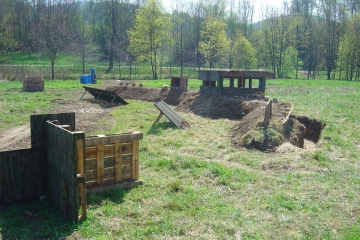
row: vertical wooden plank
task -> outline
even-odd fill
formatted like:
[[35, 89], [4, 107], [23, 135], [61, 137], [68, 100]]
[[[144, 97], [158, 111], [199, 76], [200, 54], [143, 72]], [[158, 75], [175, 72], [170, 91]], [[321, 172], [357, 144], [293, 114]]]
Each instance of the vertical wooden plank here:
[[139, 140], [134, 140], [132, 144], [133, 149], [132, 150], [132, 179], [137, 180], [138, 180], [138, 175], [139, 157]]
[[78, 140], [77, 141], [77, 149], [78, 167], [78, 171], [77, 173], [84, 176], [85, 170], [85, 151], [85, 146], [84, 139], [80, 139]]
[[79, 220], [81, 220], [85, 219], [87, 215], [86, 210], [86, 187], [85, 178], [81, 184], [80, 182], [80, 188], [81, 194], [80, 192], [81, 200], [81, 217], [80, 215]]
[[78, 180], [80, 177], [81, 181], [79, 184], [80, 188], [81, 217], [80, 215], [79, 220], [82, 220], [86, 218], [86, 193], [85, 166], [85, 138], [82, 138], [77, 140], [77, 150], [78, 170]]
[[104, 146], [103, 144], [99, 144], [98, 146], [97, 144], [97, 183], [99, 184], [103, 184], [104, 174]]
[[115, 178], [115, 182], [123, 181], [122, 180], [122, 147], [122, 143], [120, 142], [116, 142], [115, 145]]

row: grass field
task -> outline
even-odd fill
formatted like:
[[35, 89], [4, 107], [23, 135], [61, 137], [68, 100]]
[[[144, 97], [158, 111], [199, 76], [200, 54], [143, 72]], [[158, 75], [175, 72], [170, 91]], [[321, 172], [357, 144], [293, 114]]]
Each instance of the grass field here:
[[[294, 114], [307, 116], [326, 122], [325, 126], [315, 152], [299, 151], [279, 153], [263, 153], [255, 150], [237, 149], [231, 146], [228, 132], [233, 122], [226, 119], [213, 120], [190, 114], [180, 113], [192, 125], [191, 129], [181, 130], [173, 127], [164, 117], [155, 128], [151, 127], [158, 114], [152, 103], [129, 100], [130, 104], [114, 110], [112, 115], [116, 122], [113, 129], [105, 133], [140, 131], [144, 132], [144, 138], [140, 143], [140, 179], [145, 183], [141, 186], [127, 191], [120, 189], [88, 197], [88, 218], [78, 225], [74, 225], [61, 218], [49, 202], [36, 202], [13, 205], [0, 213], [0, 236], [6, 239], [35, 239], [58, 238], [77, 239], [81, 238], [98, 239], [166, 239], [171, 238], [190, 239], [360, 239], [360, 163], [360, 83], [341, 81], [269, 80], [266, 95], [277, 98], [281, 101], [295, 104]], [[0, 113], [3, 119], [0, 124], [0, 131], [15, 125], [20, 125], [27, 121], [34, 110], [50, 108], [54, 98], [65, 98], [72, 90], [82, 88], [78, 81], [50, 81], [45, 88], [67, 88], [68, 92], [53, 96], [46, 93], [20, 94], [21, 82], [0, 82]], [[140, 81], [146, 86], [160, 87], [169, 81]], [[37, 217], [29, 218], [24, 211], [37, 212]], [[199, 81], [190, 81], [190, 89], [196, 89]]]

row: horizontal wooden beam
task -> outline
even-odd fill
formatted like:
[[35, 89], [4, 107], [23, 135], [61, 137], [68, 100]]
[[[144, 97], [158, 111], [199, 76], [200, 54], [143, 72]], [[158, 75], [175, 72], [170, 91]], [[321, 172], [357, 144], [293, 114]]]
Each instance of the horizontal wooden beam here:
[[113, 144], [119, 142], [130, 142], [136, 140], [142, 140], [143, 138], [143, 133], [141, 132], [132, 132], [132, 133], [112, 134], [113, 135], [90, 136], [85, 138], [85, 145], [86, 147], [93, 146], [101, 144], [107, 145], [105, 144]]
[[117, 188], [128, 189], [133, 188], [137, 186], [141, 185], [144, 183], [140, 180], [136, 180], [138, 181], [134, 181], [124, 182], [112, 185], [102, 186], [103, 187], [88, 188], [86, 191], [87, 194], [94, 194], [103, 192], [108, 190]]

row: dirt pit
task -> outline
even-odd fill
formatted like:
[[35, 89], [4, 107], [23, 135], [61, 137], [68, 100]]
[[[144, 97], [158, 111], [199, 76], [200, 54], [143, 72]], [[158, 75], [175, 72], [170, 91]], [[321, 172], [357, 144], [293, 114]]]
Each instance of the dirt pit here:
[[238, 121], [230, 130], [231, 143], [237, 147], [254, 148], [263, 151], [274, 151], [285, 143], [289, 143], [298, 148], [315, 148], [310, 146], [314, 146], [319, 139], [322, 130], [325, 124], [315, 119], [310, 119], [305, 116], [297, 116], [291, 115], [287, 118], [291, 111], [291, 104], [281, 102], [273, 103], [272, 116], [270, 123], [265, 130], [263, 120], [267, 101], [250, 98], [234, 97], [227, 97], [213, 93], [191, 92], [192, 91], [185, 92], [169, 90], [122, 86], [117, 86], [106, 89], [116, 93], [125, 99], [134, 99], [146, 101], [155, 102], [162, 100], [168, 104], [173, 105], [175, 110], [181, 112], [193, 113], [199, 116], [215, 119], [225, 118]]

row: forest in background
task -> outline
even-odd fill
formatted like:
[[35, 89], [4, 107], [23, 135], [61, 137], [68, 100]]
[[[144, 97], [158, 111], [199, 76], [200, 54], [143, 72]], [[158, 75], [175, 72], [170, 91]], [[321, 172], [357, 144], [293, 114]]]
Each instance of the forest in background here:
[[55, 78], [56, 61], [60, 55], [76, 55], [81, 57], [84, 73], [85, 63], [91, 59], [108, 63], [106, 73], [111, 73], [119, 65], [131, 66], [141, 63], [149, 63], [153, 79], [158, 79], [159, 67], [180, 67], [182, 76], [184, 67], [240, 69], [271, 69], [276, 79], [289, 77], [298, 78], [298, 74], [306, 72], [308, 79], [315, 78], [317, 73], [325, 71], [327, 79], [342, 79], [356, 81], [360, 79], [360, 2], [356, 0], [293, 0], [285, 1], [281, 10], [269, 8], [264, 10], [262, 20], [254, 23], [254, 6], [251, 0], [218, 0], [176, 1], [176, 7], [170, 11], [164, 9], [160, 0], [92, 0], [86, 1], [64, 0], [0, 0], [0, 64], [7, 64], [5, 56], [11, 51], [24, 55], [42, 54], [51, 64], [51, 79]]

